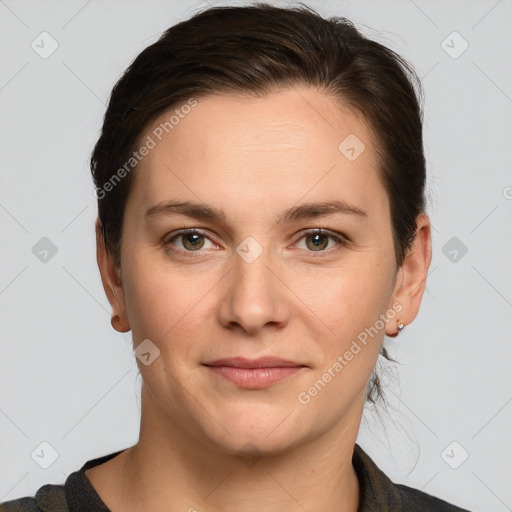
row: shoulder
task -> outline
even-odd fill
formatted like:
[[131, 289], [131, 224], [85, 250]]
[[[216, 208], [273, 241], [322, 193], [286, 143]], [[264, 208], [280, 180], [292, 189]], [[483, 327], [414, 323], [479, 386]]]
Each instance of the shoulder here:
[[24, 497], [0, 504], [0, 512], [69, 512], [66, 501], [64, 486], [60, 485], [46, 484], [37, 491], [35, 497]]
[[39, 512], [41, 509], [37, 505], [35, 498], [23, 497], [25, 498], [21, 498], [6, 502], [0, 504], [0, 512]]
[[381, 471], [369, 456], [360, 446], [356, 444], [352, 461], [360, 483], [360, 505], [359, 512], [371, 512], [377, 510], [381, 512], [470, 512], [419, 490], [411, 488], [402, 484], [395, 484]]
[[460, 508], [454, 505], [428, 494], [413, 488], [411, 488], [401, 484], [394, 484], [401, 499], [402, 505], [404, 511], [438, 512], [469, 512], [468, 510]]
[[121, 450], [98, 458], [87, 461], [79, 470], [72, 473], [68, 476], [65, 483], [61, 485], [51, 484], [44, 485], [38, 489], [34, 497], [23, 497], [8, 502], [0, 503], [0, 512], [69, 512], [77, 509], [84, 510], [84, 507], [88, 507], [87, 510], [93, 510], [96, 512], [109, 512], [109, 510], [98, 495], [85, 474], [85, 470], [105, 462], [115, 457], [125, 450]]

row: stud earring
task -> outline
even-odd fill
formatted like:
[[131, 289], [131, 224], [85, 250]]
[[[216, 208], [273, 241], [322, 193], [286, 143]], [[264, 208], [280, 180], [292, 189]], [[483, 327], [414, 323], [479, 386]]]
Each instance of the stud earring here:
[[390, 337], [395, 337], [404, 329], [405, 325], [405, 324], [398, 319], [397, 320], [397, 332], [393, 334], [387, 335]]

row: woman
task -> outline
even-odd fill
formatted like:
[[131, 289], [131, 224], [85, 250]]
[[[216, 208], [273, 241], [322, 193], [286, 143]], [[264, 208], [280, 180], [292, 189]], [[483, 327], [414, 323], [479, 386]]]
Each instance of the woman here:
[[61, 486], [44, 485], [35, 496], [5, 503], [2, 510], [95, 511], [230, 511], [291, 510], [357, 512], [463, 510], [419, 491], [391, 482], [356, 443], [365, 400], [376, 401], [382, 392], [375, 369], [384, 336], [396, 336], [418, 314], [431, 258], [431, 232], [424, 199], [425, 175], [421, 112], [414, 86], [420, 86], [412, 69], [394, 52], [364, 37], [344, 18], [325, 20], [307, 7], [287, 9], [263, 5], [211, 8], [172, 28], [139, 55], [114, 88], [91, 165], [98, 200], [97, 255], [103, 285], [113, 310], [112, 325], [119, 332], [131, 331], [143, 383], [140, 437], [135, 446], [87, 463]]

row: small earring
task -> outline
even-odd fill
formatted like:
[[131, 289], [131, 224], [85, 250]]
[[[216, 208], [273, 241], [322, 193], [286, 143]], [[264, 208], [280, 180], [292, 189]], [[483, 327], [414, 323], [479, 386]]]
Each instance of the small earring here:
[[395, 337], [404, 329], [405, 325], [405, 324], [401, 322], [399, 321], [401, 320], [397, 319], [397, 332], [393, 334], [387, 335], [390, 337]]

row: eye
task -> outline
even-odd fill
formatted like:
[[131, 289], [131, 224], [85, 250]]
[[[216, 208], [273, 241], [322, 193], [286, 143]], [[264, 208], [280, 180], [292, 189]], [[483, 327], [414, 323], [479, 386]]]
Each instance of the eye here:
[[[348, 239], [340, 233], [328, 231], [320, 228], [305, 230], [299, 233], [298, 242], [299, 248], [304, 248], [310, 252], [330, 252], [332, 248], [335, 250], [340, 246], [344, 246], [349, 243]], [[195, 228], [185, 228], [171, 234], [171, 236], [163, 243], [167, 246], [173, 246], [178, 250], [184, 252], [197, 252], [203, 249], [219, 248], [206, 234]], [[306, 246], [300, 247], [301, 242]], [[210, 247], [207, 246], [210, 242]]]
[[188, 252], [194, 252], [207, 247], [205, 247], [207, 239], [211, 243], [213, 247], [218, 247], [203, 233], [194, 228], [189, 228], [180, 230], [172, 234], [172, 236], [165, 241], [165, 245], [171, 245], [178, 248], [180, 250]]
[[[304, 240], [306, 249], [313, 252], [325, 252], [329, 251], [337, 246], [344, 246], [348, 244], [348, 240], [340, 233], [336, 233], [324, 230], [320, 228], [317, 228], [301, 232], [300, 235], [299, 242]], [[335, 240], [334, 244], [329, 245], [330, 240]]]

